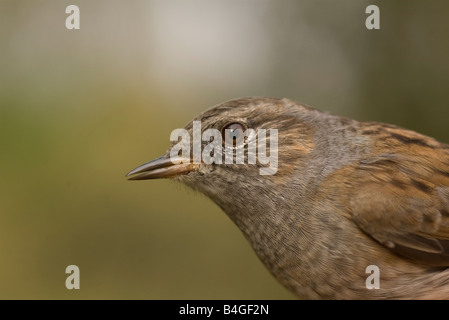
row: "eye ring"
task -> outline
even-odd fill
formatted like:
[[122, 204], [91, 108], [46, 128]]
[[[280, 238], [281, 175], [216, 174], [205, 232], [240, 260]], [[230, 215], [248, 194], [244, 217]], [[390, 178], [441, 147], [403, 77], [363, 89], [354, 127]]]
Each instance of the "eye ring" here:
[[247, 129], [245, 125], [241, 123], [237, 122], [231, 122], [224, 126], [222, 130], [222, 135], [223, 143], [225, 146], [234, 148], [239, 146], [240, 145], [245, 142], [245, 135], [244, 133]]

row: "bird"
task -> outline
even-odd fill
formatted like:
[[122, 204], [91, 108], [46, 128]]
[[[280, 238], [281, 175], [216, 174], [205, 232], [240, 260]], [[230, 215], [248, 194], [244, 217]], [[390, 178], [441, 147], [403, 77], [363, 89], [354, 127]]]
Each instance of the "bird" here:
[[[193, 161], [192, 155], [193, 141], [172, 141], [167, 151], [163, 156], [138, 167], [127, 174], [128, 179], [137, 180], [167, 178], [184, 184], [204, 194], [219, 206], [241, 231], [259, 258], [271, 274], [299, 299], [350, 300], [405, 299], [449, 299], [449, 145], [428, 136], [390, 124], [359, 121], [325, 112], [286, 98], [245, 97], [230, 100], [207, 109], [186, 125], [183, 129], [192, 137], [195, 121], [200, 122], [202, 133], [211, 128], [218, 131], [223, 139], [230, 137], [231, 144], [221, 141], [224, 151], [217, 150], [216, 159], [224, 156], [226, 150], [244, 150], [244, 163], [209, 163]], [[261, 174], [261, 169], [268, 167], [267, 163], [248, 163], [249, 155], [255, 150], [250, 148], [251, 139], [256, 139], [261, 130], [277, 129], [277, 168], [269, 174]], [[268, 132], [262, 139], [267, 145], [276, 142]], [[253, 129], [253, 138], [241, 134], [248, 129]], [[177, 151], [181, 143], [186, 156]], [[205, 147], [208, 141], [202, 141], [200, 146]]]

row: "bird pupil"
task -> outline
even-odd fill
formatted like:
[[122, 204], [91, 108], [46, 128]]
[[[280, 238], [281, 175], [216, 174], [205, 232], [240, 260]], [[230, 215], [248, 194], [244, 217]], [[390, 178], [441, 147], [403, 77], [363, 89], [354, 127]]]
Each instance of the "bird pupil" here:
[[243, 134], [244, 126], [238, 123], [234, 123], [227, 125], [223, 130], [223, 138], [224, 138], [226, 133], [226, 137], [225, 141], [229, 141], [234, 147], [241, 142], [240, 140], [245, 136], [241, 135]]

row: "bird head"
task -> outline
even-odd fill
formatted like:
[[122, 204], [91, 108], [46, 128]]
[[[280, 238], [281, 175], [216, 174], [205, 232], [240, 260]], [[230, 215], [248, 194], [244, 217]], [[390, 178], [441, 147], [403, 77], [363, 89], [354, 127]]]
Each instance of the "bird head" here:
[[224, 208], [250, 205], [248, 199], [263, 202], [264, 195], [273, 201], [269, 194], [282, 192], [282, 186], [291, 178], [293, 171], [300, 170], [307, 156], [313, 149], [312, 130], [307, 118], [314, 110], [287, 99], [263, 98], [239, 98], [210, 108], [196, 117], [183, 128], [174, 130], [171, 135], [171, 144], [167, 152], [162, 156], [138, 167], [127, 174], [129, 180], [139, 180], [169, 178], [183, 183], [207, 195]]

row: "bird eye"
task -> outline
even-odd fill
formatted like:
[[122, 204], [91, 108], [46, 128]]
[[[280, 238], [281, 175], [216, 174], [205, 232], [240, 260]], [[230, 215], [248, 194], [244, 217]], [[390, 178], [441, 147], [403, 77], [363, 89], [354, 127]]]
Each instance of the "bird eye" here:
[[245, 126], [239, 123], [232, 123], [225, 126], [222, 131], [222, 136], [224, 141], [226, 145], [233, 147], [235, 147], [241, 144], [245, 139], [244, 130], [245, 132]]

